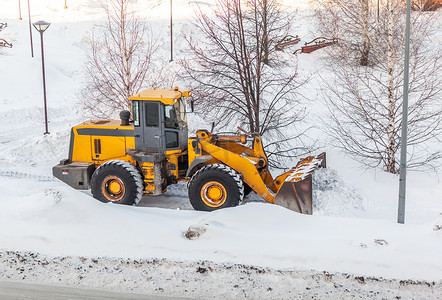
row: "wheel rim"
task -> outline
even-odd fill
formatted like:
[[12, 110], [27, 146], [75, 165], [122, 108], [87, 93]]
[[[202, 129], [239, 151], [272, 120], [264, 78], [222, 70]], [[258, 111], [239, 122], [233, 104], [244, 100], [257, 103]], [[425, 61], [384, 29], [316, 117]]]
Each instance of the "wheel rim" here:
[[121, 179], [115, 176], [107, 176], [103, 181], [101, 187], [103, 195], [110, 201], [115, 202], [119, 201], [124, 197], [125, 193], [125, 186]]
[[224, 186], [218, 182], [214, 181], [210, 181], [206, 183], [202, 186], [201, 193], [201, 198], [204, 203], [208, 206], [213, 207], [217, 207], [222, 206], [225, 202], [227, 198], [227, 192]]

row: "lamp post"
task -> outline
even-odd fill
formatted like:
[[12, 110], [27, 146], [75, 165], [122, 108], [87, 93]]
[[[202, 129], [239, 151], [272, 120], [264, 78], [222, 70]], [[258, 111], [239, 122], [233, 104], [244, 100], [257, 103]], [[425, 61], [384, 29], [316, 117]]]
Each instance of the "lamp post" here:
[[29, 0], [27, 1], [28, 7], [28, 17], [29, 25], [30, 39], [31, 55], [31, 57], [34, 57], [33, 50], [33, 44], [32, 35], [31, 22], [30, 7]]
[[170, 44], [171, 56], [170, 60], [172, 63], [173, 59], [173, 28], [172, 11], [172, 0], [170, 0]]
[[404, 70], [403, 98], [402, 126], [401, 143], [400, 170], [399, 188], [398, 207], [398, 223], [404, 224], [405, 220], [405, 211], [406, 189], [406, 180], [407, 158], [407, 137], [408, 115], [408, 103], [409, 81], [409, 63], [410, 41], [411, 0], [407, 0], [406, 26], [405, 39], [405, 47]]
[[47, 107], [46, 94], [45, 73], [44, 59], [43, 36], [44, 31], [50, 26], [50, 23], [43, 21], [40, 21], [33, 23], [33, 25], [38, 32], [40, 33], [41, 41], [41, 47], [42, 67], [43, 83], [44, 103], [45, 123], [45, 133], [43, 134], [49, 134], [48, 128]]
[[21, 5], [20, 0], [18, 0], [19, 10], [19, 20], [22, 20], [21, 11]]
[[65, 9], [69, 8], [67, 6], [67, 5], [66, 1], [68, 0], [65, 0], [64, 10]]

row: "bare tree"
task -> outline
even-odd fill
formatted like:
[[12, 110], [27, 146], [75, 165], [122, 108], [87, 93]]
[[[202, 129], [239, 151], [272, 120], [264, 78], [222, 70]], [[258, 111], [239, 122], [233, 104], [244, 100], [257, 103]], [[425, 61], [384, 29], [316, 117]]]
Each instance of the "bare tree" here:
[[[403, 83], [403, 64], [405, 37], [404, 33], [405, 23], [405, 2], [398, 0], [386, 0], [381, 3], [380, 19], [373, 13], [369, 14], [374, 17], [370, 30], [370, 66], [362, 66], [351, 59], [351, 51], [342, 47], [329, 50], [332, 57], [349, 55], [347, 60], [343, 59], [329, 64], [334, 78], [325, 82], [327, 89], [326, 99], [333, 125], [328, 127], [329, 134], [333, 136], [338, 146], [368, 166], [382, 165], [388, 173], [397, 173], [399, 169], [398, 150], [400, 146], [400, 138], [402, 115]], [[438, 141], [442, 132], [442, 106], [440, 100], [442, 96], [442, 54], [439, 42], [432, 39], [434, 33], [437, 29], [435, 15], [414, 12], [412, 16], [412, 28], [410, 62], [409, 111], [408, 145], [412, 154], [409, 163], [409, 168], [434, 165], [441, 156], [441, 152], [431, 150], [428, 146], [432, 141]], [[345, 34], [345, 29], [341, 29]]]
[[442, 0], [413, 0], [412, 3], [412, 9], [414, 10], [429, 11], [433, 11], [437, 10], [442, 7]]
[[101, 4], [107, 17], [105, 24], [98, 25], [87, 39], [87, 44], [86, 85], [82, 93], [82, 100], [85, 106], [95, 117], [109, 117], [117, 111], [131, 109], [128, 98], [140, 90], [141, 86], [145, 84], [151, 69], [151, 59], [156, 46], [146, 23], [129, 10], [130, 0], [112, 0]]
[[284, 38], [287, 34], [291, 27], [290, 22], [294, 19], [288, 12], [282, 14], [280, 0], [257, 0], [255, 1], [250, 1], [250, 4], [245, 3], [246, 6], [253, 7], [254, 13], [252, 17], [255, 19], [256, 26], [260, 27], [259, 31], [261, 32], [262, 45], [263, 51], [263, 63], [268, 64], [270, 59], [270, 55], [275, 51], [275, 42], [279, 42], [281, 38]]
[[318, 29], [323, 36], [339, 40], [339, 44], [335, 47], [341, 48], [337, 54], [336, 58], [339, 58], [345, 61], [349, 59], [358, 60], [361, 66], [366, 66], [370, 64], [369, 58], [371, 45], [370, 38], [374, 33], [370, 24], [374, 21], [373, 16], [374, 12], [373, 7], [374, 1], [370, 0], [311, 0], [317, 8], [316, 15], [318, 22]]
[[295, 125], [305, 116], [305, 108], [301, 106], [296, 88], [304, 82], [297, 80], [297, 65], [294, 57], [289, 58], [294, 61], [282, 63], [275, 54], [275, 46], [287, 33], [290, 28], [289, 20], [284, 17], [276, 0], [218, 0], [213, 17], [198, 11], [195, 26], [201, 33], [199, 40], [194, 40], [190, 37], [186, 37], [190, 50], [190, 58], [182, 62], [194, 86], [194, 98], [197, 106], [216, 121], [217, 127], [231, 130], [241, 126], [250, 132], [256, 132], [273, 141], [266, 149], [275, 164], [284, 156], [292, 157], [294, 150], [306, 149], [300, 141], [294, 148], [290, 142], [302, 135], [302, 130], [296, 130]]

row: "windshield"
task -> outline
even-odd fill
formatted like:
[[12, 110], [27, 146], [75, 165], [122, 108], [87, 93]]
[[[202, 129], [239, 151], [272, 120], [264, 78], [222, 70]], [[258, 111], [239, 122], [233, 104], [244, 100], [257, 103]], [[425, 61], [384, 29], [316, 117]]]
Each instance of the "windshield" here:
[[173, 105], [165, 105], [165, 124], [166, 128], [179, 129], [181, 129], [187, 125], [185, 109], [185, 104], [182, 97], [177, 100], [179, 101]]

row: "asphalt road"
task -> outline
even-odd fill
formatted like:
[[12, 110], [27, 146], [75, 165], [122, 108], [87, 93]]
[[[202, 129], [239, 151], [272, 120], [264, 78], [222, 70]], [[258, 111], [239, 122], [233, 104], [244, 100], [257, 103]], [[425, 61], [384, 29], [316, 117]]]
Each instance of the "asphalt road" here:
[[99, 290], [67, 287], [50, 286], [13, 282], [0, 282], [0, 300], [48, 300], [52, 299], [61, 300], [75, 300], [79, 299], [84, 300], [138, 300], [144, 299], [151, 300], [176, 300], [183, 299], [182, 297], [178, 298], [174, 297], [158, 296], [115, 292]]

